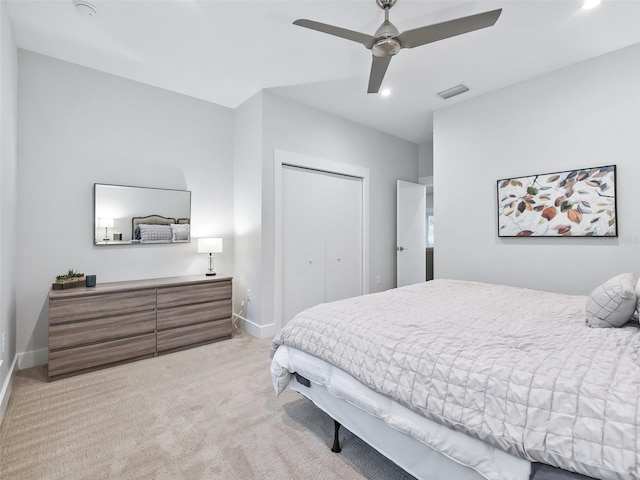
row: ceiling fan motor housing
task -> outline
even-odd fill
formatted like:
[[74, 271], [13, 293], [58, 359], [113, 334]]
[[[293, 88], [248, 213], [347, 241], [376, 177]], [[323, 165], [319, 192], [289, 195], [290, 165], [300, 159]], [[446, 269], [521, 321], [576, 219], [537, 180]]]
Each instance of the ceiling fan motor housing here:
[[375, 34], [376, 40], [371, 48], [372, 52], [375, 57], [390, 57], [395, 55], [403, 48], [399, 41], [395, 39], [400, 33], [396, 26], [389, 21], [389, 9], [395, 4], [397, 0], [376, 0], [378, 5], [385, 10], [385, 20], [376, 31]]

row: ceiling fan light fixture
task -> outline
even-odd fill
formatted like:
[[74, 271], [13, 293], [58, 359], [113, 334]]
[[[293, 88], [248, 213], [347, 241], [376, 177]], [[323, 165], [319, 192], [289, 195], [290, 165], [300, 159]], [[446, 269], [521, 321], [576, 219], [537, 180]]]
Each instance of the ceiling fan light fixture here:
[[444, 99], [448, 99], [450, 98], [466, 92], [469, 91], [469, 88], [462, 84], [458, 85], [442, 91], [437, 93], [439, 94], [437, 95]]
[[594, 8], [600, 4], [602, 0], [584, 0], [582, 4], [582, 9], [587, 10]]

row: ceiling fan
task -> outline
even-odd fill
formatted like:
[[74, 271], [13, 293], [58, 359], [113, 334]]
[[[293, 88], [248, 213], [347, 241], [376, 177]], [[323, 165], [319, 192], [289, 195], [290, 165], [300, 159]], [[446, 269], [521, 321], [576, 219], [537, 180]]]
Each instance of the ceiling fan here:
[[414, 29], [400, 33], [396, 27], [389, 21], [389, 10], [396, 4], [397, 0], [376, 0], [377, 5], [385, 11], [385, 19], [373, 36], [366, 34], [306, 19], [297, 19], [293, 24], [333, 35], [360, 43], [366, 48], [372, 51], [372, 64], [367, 93], [378, 93], [387, 69], [392, 57], [404, 48], [411, 48], [434, 42], [495, 25], [503, 9], [498, 9]]

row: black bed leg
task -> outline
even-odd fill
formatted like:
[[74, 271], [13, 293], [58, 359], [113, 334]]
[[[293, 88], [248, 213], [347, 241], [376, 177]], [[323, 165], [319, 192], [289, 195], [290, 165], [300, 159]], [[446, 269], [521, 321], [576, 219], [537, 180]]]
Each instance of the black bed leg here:
[[333, 445], [331, 449], [332, 452], [337, 453], [341, 452], [341, 449], [339, 443], [339, 431], [341, 424], [335, 420], [334, 421], [334, 440]]

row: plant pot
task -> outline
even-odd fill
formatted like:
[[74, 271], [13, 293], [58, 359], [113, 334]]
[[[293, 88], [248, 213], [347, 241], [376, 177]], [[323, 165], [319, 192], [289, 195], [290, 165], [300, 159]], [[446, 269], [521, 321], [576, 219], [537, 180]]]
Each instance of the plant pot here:
[[85, 276], [77, 277], [72, 279], [62, 280], [57, 281], [52, 284], [52, 290], [60, 290], [72, 288], [76, 287], [85, 286], [86, 284], [85, 280]]

